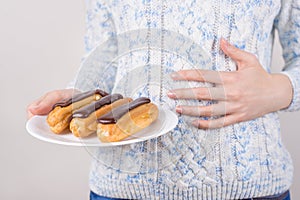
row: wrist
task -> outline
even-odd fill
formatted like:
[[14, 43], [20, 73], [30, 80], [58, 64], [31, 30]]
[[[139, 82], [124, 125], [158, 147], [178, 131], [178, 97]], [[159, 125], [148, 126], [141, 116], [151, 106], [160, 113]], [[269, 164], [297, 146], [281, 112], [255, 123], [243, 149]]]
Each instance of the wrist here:
[[273, 96], [272, 94], [272, 101], [273, 103], [277, 102], [276, 105], [275, 111], [281, 110], [287, 108], [291, 104], [293, 97], [293, 88], [290, 80], [288, 76], [285, 75], [280, 73], [275, 73], [277, 74], [272, 74], [272, 90], [274, 94]]

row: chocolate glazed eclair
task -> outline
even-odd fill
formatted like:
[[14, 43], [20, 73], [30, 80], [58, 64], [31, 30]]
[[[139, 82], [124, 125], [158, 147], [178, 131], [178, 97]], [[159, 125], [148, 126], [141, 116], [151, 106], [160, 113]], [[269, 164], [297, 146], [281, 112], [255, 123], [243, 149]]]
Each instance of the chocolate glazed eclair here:
[[72, 113], [76, 110], [94, 101], [98, 100], [107, 95], [109, 94], [105, 92], [97, 89], [97, 90], [90, 91], [74, 95], [72, 98], [66, 99], [53, 105], [53, 107], [47, 117], [47, 122], [50, 127], [51, 131], [57, 134], [61, 133], [69, 127], [69, 125]]
[[109, 112], [113, 109], [124, 104], [128, 103], [133, 100], [130, 98], [123, 98], [123, 96], [119, 94], [114, 94], [112, 95], [108, 95], [104, 97], [99, 100], [92, 103], [78, 110], [73, 113], [72, 118], [70, 125], [70, 129], [75, 136], [78, 137], [86, 137], [93, 133], [95, 133], [97, 129], [97, 124], [96, 119]]
[[103, 142], [114, 142], [122, 140], [130, 136], [147, 127], [152, 123], [158, 118], [158, 109], [156, 105], [150, 102], [150, 99], [142, 97], [127, 104], [121, 106], [104, 115], [97, 120], [98, 123], [97, 128], [97, 135], [99, 139]]

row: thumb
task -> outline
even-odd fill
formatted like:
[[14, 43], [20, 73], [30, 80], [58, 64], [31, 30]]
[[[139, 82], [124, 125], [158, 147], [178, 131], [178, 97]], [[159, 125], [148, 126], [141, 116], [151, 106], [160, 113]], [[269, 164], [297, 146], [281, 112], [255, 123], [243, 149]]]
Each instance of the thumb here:
[[242, 50], [229, 43], [229, 42], [222, 38], [220, 42], [222, 51], [228, 56], [234, 60], [237, 64], [238, 69], [242, 69], [250, 66], [254, 66], [252, 65], [257, 62], [257, 58], [255, 55], [248, 52]]
[[46, 98], [42, 99], [44, 100], [34, 104], [32, 104], [28, 107], [28, 111], [33, 115], [44, 115], [49, 113], [52, 108], [53, 104], [56, 103], [56, 99], [50, 99], [46, 97]]
[[54, 104], [63, 99], [66, 98], [70, 97], [72, 95], [71, 91], [67, 90], [59, 90], [57, 91], [52, 91], [47, 93], [41, 97], [37, 100], [32, 103], [28, 106], [28, 111], [33, 115], [44, 115], [48, 114], [51, 110]]
[[49, 113], [51, 111], [54, 104], [64, 99], [71, 98], [73, 94], [76, 94], [80, 92], [79, 90], [69, 89], [65, 89], [61, 90], [58, 90], [49, 92], [44, 95], [37, 100], [32, 103], [27, 107], [27, 111], [28, 115], [29, 118], [35, 115], [45, 115]]

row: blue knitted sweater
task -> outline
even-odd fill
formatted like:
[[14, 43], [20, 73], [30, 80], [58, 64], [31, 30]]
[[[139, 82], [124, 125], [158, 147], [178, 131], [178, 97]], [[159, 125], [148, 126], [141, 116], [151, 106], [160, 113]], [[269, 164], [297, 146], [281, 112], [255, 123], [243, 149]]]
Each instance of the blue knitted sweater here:
[[[277, 28], [283, 49], [283, 56], [286, 62], [282, 72], [289, 77], [293, 86], [293, 99], [291, 104], [286, 110], [291, 111], [300, 109], [300, 50], [299, 46], [300, 30], [300, 2], [295, 0], [248, 0], [244, 1], [238, 0], [171, 0], [88, 0], [87, 5], [87, 30], [85, 39], [88, 55], [83, 62], [74, 83], [74, 87], [83, 90], [98, 88], [111, 92], [118, 92], [130, 97], [148, 96], [157, 104], [173, 110], [177, 104], [194, 105], [207, 105], [215, 102], [188, 100], [171, 100], [165, 95], [169, 89], [181, 87], [194, 87], [208, 83], [182, 82], [171, 81], [169, 74], [180, 69], [205, 69], [221, 71], [236, 71], [236, 64], [220, 51], [219, 42], [222, 37], [239, 48], [255, 54], [264, 68], [270, 72], [270, 66], [274, 32]], [[160, 137], [146, 141], [122, 146], [99, 148], [94, 155], [90, 176], [90, 189], [101, 196], [134, 199], [215, 199], [239, 199], [277, 194], [289, 189], [292, 181], [293, 171], [291, 158], [281, 141], [278, 113], [274, 112], [253, 120], [239, 123], [218, 129], [202, 130], [191, 126], [192, 117], [179, 116], [179, 122], [175, 129]]]

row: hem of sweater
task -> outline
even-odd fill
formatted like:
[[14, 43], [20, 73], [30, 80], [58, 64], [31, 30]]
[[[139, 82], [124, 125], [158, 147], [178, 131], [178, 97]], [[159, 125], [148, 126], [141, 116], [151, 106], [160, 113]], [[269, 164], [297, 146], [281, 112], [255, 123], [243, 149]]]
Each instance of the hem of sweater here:
[[151, 183], [146, 182], [132, 183], [116, 180], [106, 180], [104, 179], [98, 180], [96, 184], [90, 183], [90, 189], [95, 193], [105, 197], [129, 199], [188, 199], [217, 200], [240, 199], [273, 195], [282, 193], [288, 190], [291, 184], [287, 177], [269, 174], [269, 176], [258, 180], [248, 181], [241, 181], [235, 180], [213, 185], [202, 183], [196, 186], [190, 186], [179, 184]]

